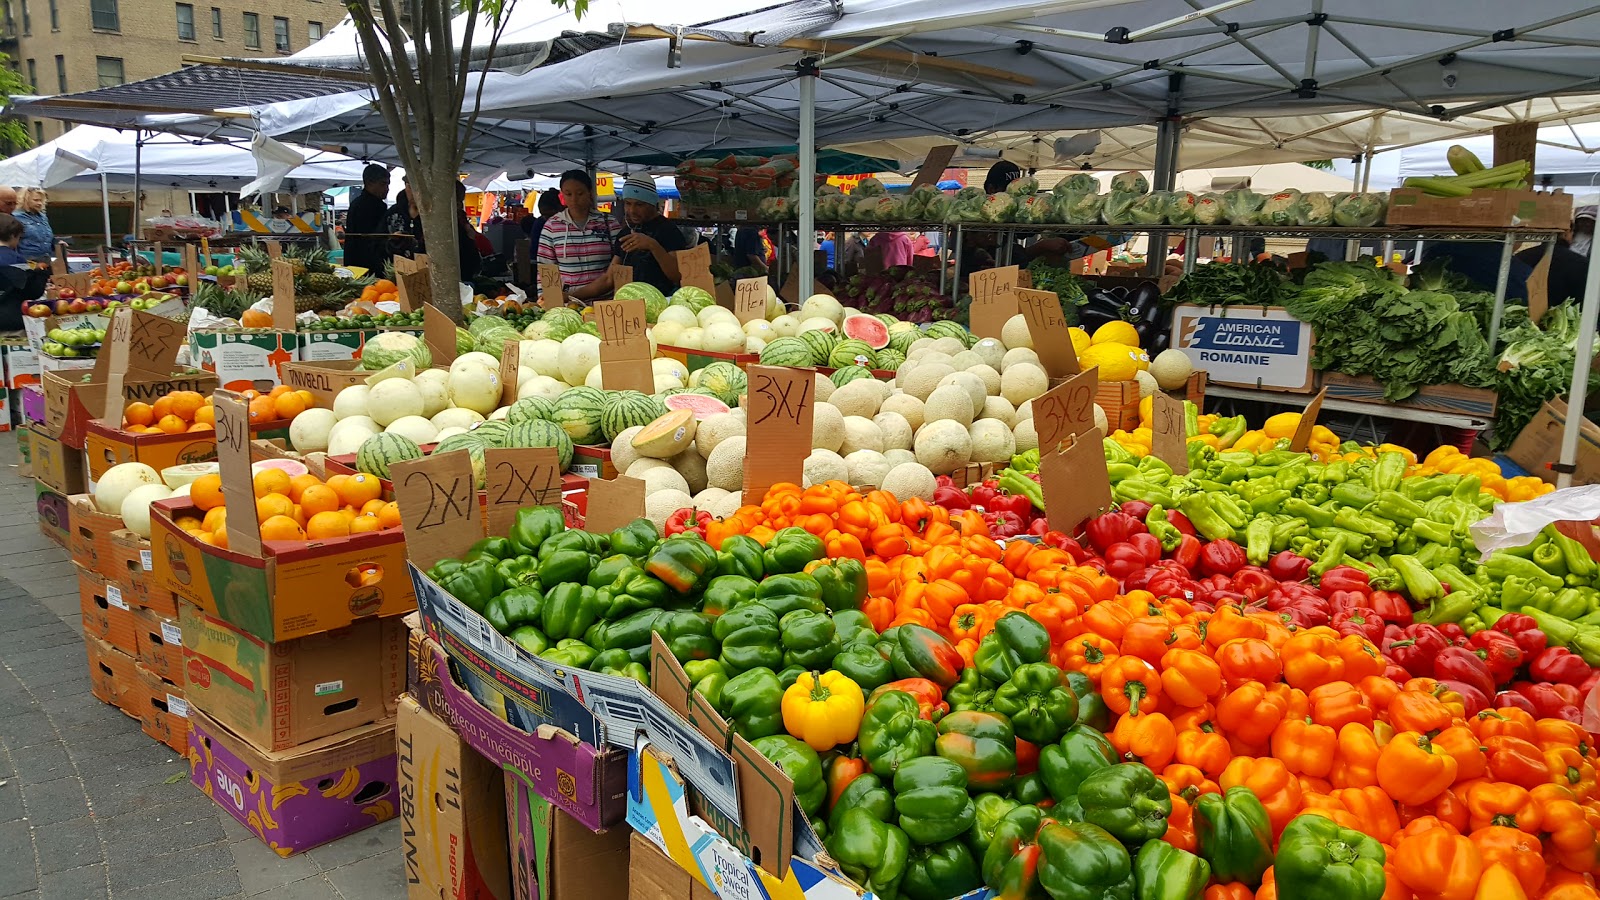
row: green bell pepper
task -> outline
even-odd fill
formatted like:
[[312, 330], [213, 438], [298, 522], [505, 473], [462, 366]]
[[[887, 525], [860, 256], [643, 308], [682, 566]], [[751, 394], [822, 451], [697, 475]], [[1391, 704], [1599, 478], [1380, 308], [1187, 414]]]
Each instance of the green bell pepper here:
[[995, 712], [966, 710], [946, 714], [937, 723], [938, 737], [935, 744], [935, 754], [959, 765], [964, 772], [968, 789], [973, 792], [998, 792], [1007, 790], [1016, 774], [1017, 763], [1015, 737], [1011, 721], [1005, 715]]
[[490, 601], [505, 588], [493, 557], [480, 557], [466, 561], [450, 559], [440, 561], [429, 570], [429, 577], [449, 594], [476, 612], [482, 613]]
[[1076, 724], [1056, 743], [1040, 749], [1039, 770], [1052, 796], [1060, 803], [1078, 795], [1082, 782], [1092, 774], [1117, 764], [1117, 752], [1100, 731]]
[[747, 603], [715, 618], [713, 626], [713, 635], [721, 644], [720, 662], [731, 675], [759, 667], [775, 670], [782, 667], [783, 653], [778, 616], [770, 609], [755, 603]]
[[1199, 856], [1161, 841], [1149, 841], [1141, 846], [1134, 860], [1134, 871], [1136, 887], [1136, 900], [1201, 900], [1210, 878], [1210, 865]]
[[854, 559], [842, 558], [828, 561], [816, 567], [809, 573], [821, 588], [821, 598], [829, 611], [835, 613], [848, 610], [859, 610], [867, 595], [867, 574], [863, 562]]
[[601, 611], [599, 595], [595, 589], [579, 583], [567, 582], [556, 585], [546, 593], [541, 616], [542, 631], [552, 640], [559, 642], [567, 638], [581, 638], [598, 619]]
[[[602, 672], [608, 669], [619, 670], [634, 662], [634, 661], [627, 649], [600, 649], [590, 666], [594, 671]], [[590, 646], [597, 646], [591, 642]]]
[[783, 615], [780, 619], [780, 637], [783, 647], [784, 665], [797, 666], [807, 669], [819, 669], [829, 664], [841, 649], [832, 619], [824, 613], [801, 609]]
[[894, 680], [892, 665], [872, 645], [856, 643], [846, 646], [834, 656], [830, 668], [840, 672], [860, 686], [864, 693], [870, 694], [873, 689]]
[[1049, 633], [1040, 622], [1018, 610], [1010, 610], [998, 619], [990, 632], [980, 643], [974, 655], [974, 665], [982, 677], [996, 686], [1008, 681], [1017, 667], [1025, 664], [1042, 662], [1047, 659], [1050, 649]]
[[968, 831], [975, 821], [975, 805], [967, 790], [966, 773], [959, 764], [939, 756], [920, 756], [903, 762], [894, 772], [893, 783], [899, 825], [915, 845], [934, 844], [954, 838]]
[[910, 845], [907, 835], [897, 826], [880, 821], [864, 808], [853, 808], [843, 814], [836, 825], [831, 823], [826, 844], [830, 855], [840, 866], [843, 872], [861, 886], [870, 889], [875, 895], [891, 900], [897, 896], [908, 864]]
[[747, 535], [731, 535], [724, 538], [718, 553], [716, 572], [717, 576], [736, 575], [744, 576], [758, 583], [766, 575], [762, 556], [763, 549], [759, 542]]
[[484, 616], [497, 631], [505, 635], [523, 625], [538, 625], [542, 623], [542, 612], [545, 596], [534, 586], [522, 586], [506, 590], [492, 598], [483, 611]]
[[598, 589], [602, 602], [602, 616], [609, 619], [621, 617], [641, 610], [660, 609], [673, 605], [674, 598], [664, 583], [635, 566], [630, 566], [624, 570], [609, 584]]
[[876, 644], [877, 634], [866, 614], [858, 609], [836, 611], [832, 616], [841, 646], [860, 644], [871, 647]]
[[598, 561], [585, 580], [590, 586], [598, 589], [611, 586], [620, 579], [626, 580], [624, 573], [642, 573], [642, 568], [631, 558], [621, 554], [613, 554]]
[[1103, 732], [1111, 729], [1109, 709], [1093, 681], [1085, 673], [1067, 670], [1064, 674], [1064, 684], [1078, 700], [1078, 715], [1074, 724]]
[[917, 847], [912, 850], [905, 875], [900, 886], [900, 895], [910, 900], [948, 900], [966, 893], [981, 884], [978, 864], [967, 845], [956, 839], [932, 845]]
[[1041, 851], [1038, 872], [1039, 882], [1053, 900], [1132, 900], [1135, 886], [1131, 858], [1122, 844], [1103, 829], [1091, 823], [1057, 823], [1041, 827], [1037, 839]]
[[811, 575], [800, 573], [768, 576], [760, 585], [756, 593], [756, 601], [773, 610], [781, 619], [789, 613], [798, 610], [808, 610], [821, 614], [827, 611], [822, 599], [822, 586]]
[[532, 625], [524, 625], [512, 630], [507, 636], [511, 640], [530, 655], [541, 655], [550, 647], [548, 638], [537, 628]]
[[655, 628], [656, 621], [663, 613], [659, 610], [648, 609], [637, 612], [611, 622], [604, 623], [604, 627], [597, 633], [594, 645], [603, 651], [616, 650], [626, 651], [639, 647], [648, 647], [651, 642], [651, 635]]
[[631, 661], [621, 666], [601, 666], [597, 663], [593, 665], [593, 670], [600, 674], [633, 679], [644, 685], [648, 686], [650, 682], [648, 669], [641, 663]]
[[769, 668], [759, 667], [741, 673], [729, 679], [722, 691], [722, 701], [731, 731], [751, 740], [781, 733], [783, 728], [781, 707], [783, 688], [776, 673]]
[[1341, 900], [1379, 900], [1386, 890], [1385, 851], [1376, 840], [1360, 832], [1345, 828], [1324, 817], [1304, 815], [1291, 820], [1282, 833], [1274, 864], [1275, 879], [1281, 896], [1314, 900], [1337, 898]]
[[995, 689], [985, 687], [975, 668], [969, 667], [963, 669], [958, 683], [946, 692], [946, 698], [950, 705], [952, 711], [969, 710], [989, 711], [994, 709]]
[[994, 793], [982, 793], [974, 800], [975, 820], [972, 828], [964, 838], [980, 860], [993, 838], [995, 831], [1002, 819], [1012, 811], [1021, 805], [1017, 799]]
[[766, 575], [798, 573], [809, 563], [824, 558], [825, 550], [822, 540], [799, 527], [789, 527], [780, 530], [770, 539], [763, 551], [763, 564]]
[[880, 636], [879, 651], [884, 653], [884, 645], [888, 643], [889, 657], [898, 678], [921, 677], [937, 683], [943, 689], [948, 689], [957, 683], [960, 676], [961, 658], [949, 641], [935, 631], [919, 625], [909, 624], [887, 630]]
[[478, 540], [470, 546], [463, 559], [472, 559], [486, 556], [500, 562], [521, 555], [522, 551], [509, 538], [501, 537], [489, 537]]
[[647, 572], [664, 582], [668, 588], [685, 595], [694, 594], [713, 577], [717, 561], [717, 553], [701, 538], [685, 533], [660, 542], [650, 556], [644, 567]]
[[644, 559], [648, 556], [658, 541], [659, 537], [656, 527], [649, 519], [639, 518], [611, 532], [609, 536], [611, 552], [636, 559]]
[[826, 797], [826, 788], [820, 759], [816, 751], [804, 743], [784, 733], [757, 738], [751, 742], [753, 747], [793, 780], [794, 796], [808, 817], [819, 812]]
[[893, 795], [875, 774], [869, 772], [855, 776], [838, 795], [830, 809], [828, 823], [831, 831], [837, 832], [840, 828], [843, 815], [850, 810], [859, 808], [867, 811], [878, 821], [889, 822], [894, 815]]
[[543, 658], [547, 659], [558, 665], [587, 670], [599, 652], [579, 639], [568, 638], [560, 640], [552, 647], [539, 654]]
[[541, 588], [548, 592], [560, 585], [582, 585], [587, 587], [587, 582], [590, 572], [598, 561], [593, 554], [580, 550], [556, 550], [539, 563], [538, 576]]
[[1012, 797], [1021, 804], [1039, 804], [1053, 801], [1041, 774], [1037, 771], [1028, 774], [1014, 779], [1012, 789]]
[[500, 576], [504, 585], [508, 588], [537, 583], [538, 562], [531, 555], [523, 554], [500, 560], [496, 566], [496, 570]]
[[725, 671], [720, 662], [713, 659], [689, 661], [682, 666], [691, 684], [696, 684], [713, 675], [720, 674], [725, 675]]
[[1098, 825], [1122, 840], [1132, 844], [1156, 839], [1165, 834], [1172, 809], [1170, 795], [1166, 786], [1146, 765], [1134, 762], [1126, 762], [1092, 772], [1080, 783], [1077, 794], [1086, 821]]
[[935, 724], [920, 717], [918, 702], [912, 695], [899, 691], [890, 691], [881, 694], [866, 706], [859, 731], [858, 742], [861, 755], [879, 778], [892, 779], [899, 768], [908, 762], [932, 753], [936, 742]]
[[1223, 793], [1202, 795], [1194, 804], [1194, 822], [1199, 853], [1210, 864], [1214, 877], [1220, 882], [1241, 882], [1253, 888], [1259, 885], [1266, 869], [1273, 864], [1272, 833], [1268, 816], [1257, 796], [1246, 786], [1234, 786]]
[[535, 554], [542, 565], [552, 554], [564, 550], [575, 550], [592, 554], [595, 543], [592, 536], [580, 531], [562, 531], [547, 538]]
[[537, 554], [546, 539], [566, 530], [561, 510], [551, 507], [537, 506], [518, 509], [508, 537], [521, 548], [520, 553]]
[[718, 645], [713, 635], [713, 621], [709, 616], [696, 612], [683, 610], [663, 612], [654, 622], [654, 630], [661, 635], [669, 650], [680, 663], [712, 659], [718, 653]]
[[724, 574], [712, 579], [705, 587], [702, 597], [701, 611], [714, 617], [722, 615], [737, 606], [754, 598], [759, 587], [758, 583], [750, 578], [737, 574]]
[[1009, 717], [1014, 725], [1018, 736], [1040, 746], [1054, 743], [1078, 720], [1079, 706], [1076, 696], [1066, 688], [1061, 670], [1048, 662], [1020, 664], [1013, 672], [1011, 678], [995, 690], [994, 710]]
[[997, 824], [981, 860], [984, 882], [995, 891], [995, 897], [1010, 900], [1043, 897], [1038, 878], [1038, 836], [1042, 827], [1055, 824], [1055, 820], [1037, 806], [1023, 805], [1007, 813]]

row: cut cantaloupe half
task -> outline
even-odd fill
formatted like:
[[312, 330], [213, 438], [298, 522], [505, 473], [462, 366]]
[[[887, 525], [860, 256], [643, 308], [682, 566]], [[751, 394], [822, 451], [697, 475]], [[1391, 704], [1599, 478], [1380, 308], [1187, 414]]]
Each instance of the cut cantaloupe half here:
[[633, 448], [642, 456], [655, 459], [668, 459], [687, 450], [694, 440], [697, 424], [694, 412], [688, 409], [671, 410], [648, 424], [635, 435], [632, 441]]

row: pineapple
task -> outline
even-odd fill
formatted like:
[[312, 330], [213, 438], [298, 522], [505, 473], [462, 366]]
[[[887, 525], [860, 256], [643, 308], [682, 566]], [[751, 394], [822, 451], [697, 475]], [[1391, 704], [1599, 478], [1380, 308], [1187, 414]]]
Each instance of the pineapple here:
[[246, 273], [270, 273], [270, 258], [265, 251], [257, 247], [240, 247], [235, 254], [237, 262], [243, 265]]
[[343, 285], [344, 280], [328, 272], [313, 270], [305, 278], [307, 289], [310, 293], [322, 295], [337, 293]]

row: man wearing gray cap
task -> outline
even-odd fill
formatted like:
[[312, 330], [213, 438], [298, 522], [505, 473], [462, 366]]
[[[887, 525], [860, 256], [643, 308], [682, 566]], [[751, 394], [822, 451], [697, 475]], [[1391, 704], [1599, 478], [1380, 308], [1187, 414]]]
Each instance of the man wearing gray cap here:
[[[660, 200], [653, 181], [647, 174], [635, 174], [626, 179], [621, 190], [626, 226], [612, 244], [613, 263], [632, 267], [634, 281], [651, 284], [664, 294], [670, 294], [678, 288], [680, 276], [674, 251], [687, 249], [682, 232], [660, 213]], [[620, 286], [612, 284], [612, 276], [609, 271], [594, 282], [571, 292], [574, 298], [586, 300], [607, 296]]]
[[[1596, 219], [1596, 208], [1591, 206], [1577, 208], [1568, 234], [1557, 237], [1547, 276], [1547, 303], [1552, 306], [1571, 300], [1581, 303], [1584, 293], [1591, 245]], [[1541, 243], [1518, 253], [1516, 258], [1532, 268], [1538, 265], [1543, 256], [1546, 244]]]

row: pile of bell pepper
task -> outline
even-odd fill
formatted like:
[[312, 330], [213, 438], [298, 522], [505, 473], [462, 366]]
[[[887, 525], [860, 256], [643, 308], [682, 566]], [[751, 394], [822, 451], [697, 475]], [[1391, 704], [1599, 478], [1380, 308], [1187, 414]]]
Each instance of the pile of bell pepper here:
[[1032, 455], [1032, 468], [1025, 471], [1014, 466], [1006, 468], [1000, 474], [965, 488], [957, 486], [948, 474], [937, 476], [933, 504], [948, 511], [975, 510], [981, 514], [991, 536], [1001, 539], [1025, 535], [1042, 535], [1049, 530], [1043, 511], [1044, 505], [1042, 489], [1037, 472], [1037, 450]]

